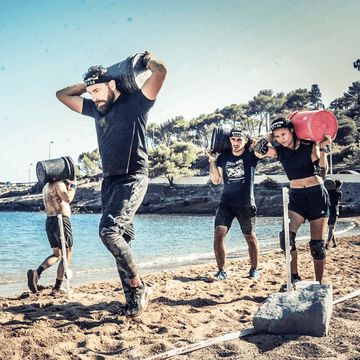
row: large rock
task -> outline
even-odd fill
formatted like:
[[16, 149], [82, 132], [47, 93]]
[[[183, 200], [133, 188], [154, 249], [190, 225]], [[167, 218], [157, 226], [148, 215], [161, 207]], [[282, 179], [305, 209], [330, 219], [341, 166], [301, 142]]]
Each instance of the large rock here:
[[258, 310], [253, 320], [253, 325], [256, 330], [260, 332], [266, 332], [276, 334], [285, 334], [306, 335], [322, 337], [328, 334], [330, 318], [331, 319], [333, 298], [332, 293], [332, 286], [329, 284], [314, 284], [306, 288], [288, 293], [276, 293], [269, 296], [265, 302]]

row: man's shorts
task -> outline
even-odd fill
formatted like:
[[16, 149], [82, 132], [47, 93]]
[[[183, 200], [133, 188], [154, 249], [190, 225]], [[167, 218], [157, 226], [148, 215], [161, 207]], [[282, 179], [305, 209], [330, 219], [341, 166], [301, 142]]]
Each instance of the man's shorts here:
[[[60, 233], [59, 221], [57, 216], [50, 216], [52, 217], [47, 217], [46, 222], [46, 231], [47, 235], [51, 248], [62, 248], [61, 242]], [[65, 243], [67, 249], [73, 246], [73, 238], [71, 225], [69, 217], [62, 215]]]
[[335, 227], [337, 219], [338, 216], [336, 215], [330, 214], [328, 222], [328, 225], [334, 225]]
[[231, 226], [233, 219], [237, 218], [242, 231], [244, 235], [249, 235], [255, 231], [255, 226], [256, 214], [257, 210], [256, 206], [251, 206], [243, 208], [237, 208], [220, 202], [216, 215], [215, 220], [215, 227], [220, 226], [226, 226], [229, 230]]
[[324, 186], [322, 185], [313, 186], [308, 188], [302, 188], [298, 189], [290, 188], [289, 195], [289, 203], [288, 210], [292, 211], [302, 216], [305, 220], [307, 219], [310, 221], [329, 217], [329, 199], [328, 194]]

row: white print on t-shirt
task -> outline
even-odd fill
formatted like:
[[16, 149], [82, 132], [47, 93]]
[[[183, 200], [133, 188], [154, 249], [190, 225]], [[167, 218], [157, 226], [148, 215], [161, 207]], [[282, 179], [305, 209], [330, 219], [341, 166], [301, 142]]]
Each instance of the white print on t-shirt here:
[[229, 181], [232, 181], [237, 180], [235, 181], [243, 180], [245, 172], [244, 171], [244, 167], [242, 158], [235, 163], [233, 162], [227, 162], [226, 167], [226, 171]]

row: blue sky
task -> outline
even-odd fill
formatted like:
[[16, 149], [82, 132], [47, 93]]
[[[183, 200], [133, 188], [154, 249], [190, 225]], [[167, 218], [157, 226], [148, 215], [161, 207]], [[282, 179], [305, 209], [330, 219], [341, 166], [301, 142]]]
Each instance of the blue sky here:
[[334, 99], [342, 95], [354, 81], [358, 81], [360, 72], [354, 69], [352, 63], [360, 57], [359, 24], [360, 2], [356, 0], [305, 0], [301, 1], [283, 0], [206, 0], [163, 0], [101, 0], [52, 0], [0, 0], [0, 118], [1, 132], [0, 155], [0, 181], [24, 182], [36, 180], [35, 166], [38, 161], [48, 159], [50, 141], [51, 159], [69, 155], [76, 161], [81, 152], [94, 150], [97, 146], [94, 123], [91, 119], [72, 112], [56, 99], [55, 92], [59, 89], [82, 81], [82, 76], [91, 65], [109, 66], [123, 60], [130, 55], [148, 50], [168, 66], [169, 72], [165, 84], [149, 117], [149, 122], [161, 123], [176, 116], [182, 116], [188, 120], [231, 104], [246, 103], [264, 89], [287, 93], [298, 88], [310, 89], [312, 84], [319, 84], [326, 107]]

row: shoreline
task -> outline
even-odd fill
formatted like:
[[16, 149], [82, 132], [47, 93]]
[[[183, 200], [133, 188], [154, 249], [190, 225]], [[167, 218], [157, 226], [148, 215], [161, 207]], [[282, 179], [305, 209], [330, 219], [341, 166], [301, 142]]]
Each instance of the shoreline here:
[[[188, 268], [202, 266], [206, 265], [210, 266], [216, 264], [215, 256], [214, 253], [211, 257], [199, 258], [189, 260], [185, 263], [179, 262], [160, 264], [155, 268], [150, 265], [142, 264], [138, 264], [138, 268], [140, 276], [151, 274], [156, 274], [169, 271], [176, 271], [183, 268]], [[70, 282], [70, 287], [77, 286], [88, 285], [104, 281], [119, 281], [117, 270], [114, 261], [114, 266], [110, 268], [100, 270], [94, 269], [90, 269], [78, 274], [74, 273], [73, 277]], [[29, 291], [26, 278], [26, 272], [24, 272], [24, 281], [22, 282], [8, 283], [0, 284], [0, 298], [25, 293]], [[355, 236], [360, 235], [360, 217], [350, 217], [345, 219], [348, 221], [352, 221], [356, 224], [354, 230], [353, 228], [343, 231], [339, 234], [335, 233], [340, 242], [342, 237]], [[262, 245], [260, 241], [260, 259], [259, 263], [261, 266], [261, 258], [273, 251], [280, 251], [278, 244], [275, 242], [271, 244]], [[248, 250], [244, 249], [245, 250], [239, 250], [234, 253], [228, 250], [227, 258], [227, 262], [239, 260], [249, 257]], [[47, 281], [39, 284], [43, 289], [51, 289], [53, 285], [52, 279], [51, 282]], [[300, 238], [296, 241], [298, 245], [308, 244], [308, 238]], [[346, 235], [342, 235], [344, 231]]]

